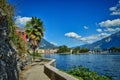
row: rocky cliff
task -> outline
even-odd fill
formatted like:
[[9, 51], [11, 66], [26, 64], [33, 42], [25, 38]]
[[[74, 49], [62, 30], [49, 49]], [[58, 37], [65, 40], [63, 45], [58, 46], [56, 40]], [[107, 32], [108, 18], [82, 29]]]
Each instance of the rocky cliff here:
[[1, 15], [0, 13], [0, 80], [18, 80], [18, 76], [17, 61], [17, 53], [15, 49], [14, 47], [13, 49], [13, 47], [10, 40], [8, 36], [9, 34], [10, 29], [9, 28], [7, 22], [7, 16], [5, 15]]

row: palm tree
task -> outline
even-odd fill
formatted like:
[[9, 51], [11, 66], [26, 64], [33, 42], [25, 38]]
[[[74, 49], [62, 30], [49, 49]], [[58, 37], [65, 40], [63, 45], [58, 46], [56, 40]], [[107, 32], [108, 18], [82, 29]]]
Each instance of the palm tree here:
[[36, 50], [39, 45], [39, 44], [41, 40], [44, 35], [44, 29], [43, 22], [41, 21], [42, 20], [36, 17], [31, 17], [33, 18], [29, 21], [27, 23], [25, 27], [25, 30], [27, 34], [29, 42], [28, 40], [29, 44], [30, 42], [30, 47], [33, 51], [34, 54]]

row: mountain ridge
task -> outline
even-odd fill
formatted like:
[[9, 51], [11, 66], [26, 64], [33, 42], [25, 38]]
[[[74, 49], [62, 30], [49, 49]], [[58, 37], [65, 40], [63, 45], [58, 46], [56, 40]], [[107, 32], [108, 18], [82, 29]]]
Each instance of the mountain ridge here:
[[40, 44], [39, 45], [39, 49], [53, 49], [57, 48], [57, 46], [49, 42], [43, 38], [42, 37]]
[[120, 45], [120, 31], [118, 32], [117, 32], [113, 34], [112, 34], [109, 36], [102, 39], [91, 44], [86, 44], [79, 47], [83, 48], [94, 49], [107, 49], [113, 47], [119, 47]]

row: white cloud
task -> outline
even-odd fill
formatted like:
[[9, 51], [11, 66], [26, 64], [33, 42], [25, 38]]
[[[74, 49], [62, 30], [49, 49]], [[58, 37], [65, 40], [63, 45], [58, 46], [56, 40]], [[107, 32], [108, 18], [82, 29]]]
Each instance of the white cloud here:
[[98, 37], [98, 35], [90, 35], [92, 36], [82, 37], [78, 40], [88, 43], [92, 43], [96, 41], [97, 41]]
[[[120, 31], [120, 18], [116, 19], [103, 21], [98, 24], [99, 25], [102, 27], [105, 27], [103, 29], [105, 30], [103, 30], [100, 28], [96, 29], [97, 32], [101, 32], [98, 34], [96, 34], [84, 37], [85, 36], [81, 36], [77, 34], [74, 32], [66, 33], [65, 36], [74, 38], [80, 41], [88, 43], [92, 43], [96, 41], [100, 40], [108, 36], [109, 36], [115, 32]], [[110, 12], [111, 10], [111, 15], [120, 15], [120, 0], [119, 0], [118, 4], [114, 6], [109, 8]], [[85, 29], [88, 29], [88, 27], [86, 26], [82, 27]]]
[[58, 45], [58, 44], [54, 42], [49, 42], [52, 44], [56, 46]]
[[66, 33], [65, 36], [73, 38], [80, 38], [81, 36], [76, 33], [72, 32], [68, 32], [70, 33]]
[[114, 6], [109, 8], [109, 9], [111, 12], [110, 16], [111, 15], [120, 15], [120, 0], [117, 2], [119, 3]]
[[120, 12], [116, 11], [114, 12], [112, 12], [111, 15], [120, 15]]
[[110, 7], [109, 9], [110, 11], [114, 11], [118, 8], [116, 7]]
[[110, 34], [103, 32], [105, 33], [100, 33], [98, 36], [103, 38], [109, 36]]
[[100, 22], [99, 25], [103, 27], [113, 27], [120, 26], [120, 19], [115, 19], [113, 20], [109, 20]]
[[103, 31], [108, 32], [114, 32], [116, 30], [112, 28], [108, 28]]
[[24, 17], [19, 16], [15, 17], [15, 24], [19, 27], [25, 27], [26, 23], [26, 22], [31, 20], [31, 17]]
[[116, 28], [115, 31], [120, 31], [120, 28]]
[[115, 32], [120, 31], [120, 28], [118, 27], [116, 28], [107, 28], [103, 31], [108, 32]]
[[99, 33], [101, 34], [91, 35], [86, 37], [82, 37], [78, 40], [85, 42], [90, 43], [92, 43], [96, 41], [101, 40], [101, 39], [106, 37], [110, 35], [111, 34], [103, 33]]
[[97, 32], [102, 32], [102, 29], [98, 28], [100, 29], [96, 29]]
[[113, 20], [108, 20], [100, 22], [99, 24], [101, 27], [105, 27], [105, 29], [101, 32], [105, 32], [113, 34], [114, 33], [120, 31], [120, 19], [115, 19]]
[[88, 27], [86, 26], [82, 26], [85, 28], [83, 29], [88, 29]]
[[[68, 33], [66, 33], [65, 36], [74, 38], [80, 41], [87, 43], [92, 43], [101, 39], [110, 35], [111, 34], [106, 33], [102, 33], [88, 36], [87, 37], [83, 37], [77, 34], [73, 32], [72, 33], [70, 32]], [[75, 37], [78, 36], [79, 36], [81, 37]], [[73, 35], [74, 33], [74, 37]], [[75, 36], [75, 35], [76, 35], [76, 36]]]

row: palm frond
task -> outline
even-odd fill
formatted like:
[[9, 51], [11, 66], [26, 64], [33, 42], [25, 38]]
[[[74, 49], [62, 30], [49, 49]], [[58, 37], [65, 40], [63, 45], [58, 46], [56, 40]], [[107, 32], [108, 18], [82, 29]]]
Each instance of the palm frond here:
[[26, 23], [25, 30], [27, 34], [30, 41], [31, 46], [33, 47], [38, 46], [38, 45], [40, 41], [44, 35], [44, 30], [45, 32], [42, 20], [36, 17], [32, 17], [31, 21], [29, 21]]

